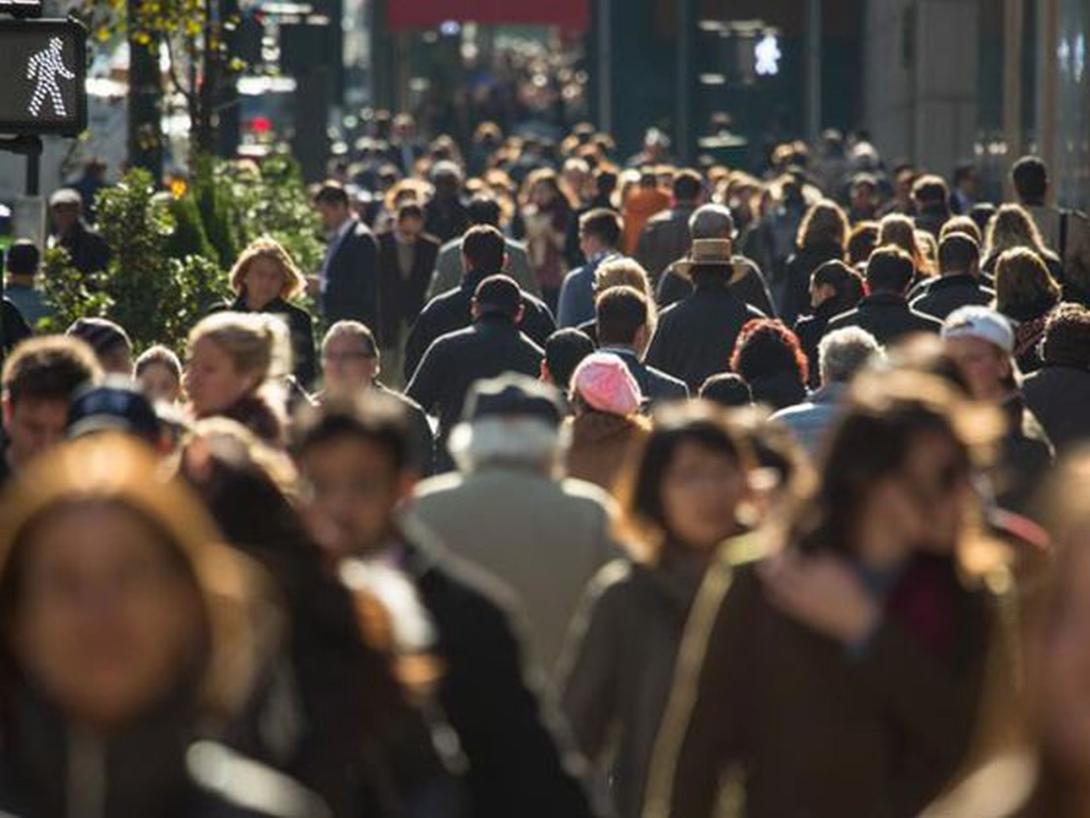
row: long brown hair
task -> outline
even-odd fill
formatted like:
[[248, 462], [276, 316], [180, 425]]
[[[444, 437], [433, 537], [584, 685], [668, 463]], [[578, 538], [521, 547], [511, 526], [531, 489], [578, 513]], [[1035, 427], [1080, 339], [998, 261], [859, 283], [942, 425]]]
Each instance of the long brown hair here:
[[748, 472], [752, 465], [752, 456], [744, 438], [733, 428], [727, 411], [710, 402], [696, 401], [689, 404], [668, 405], [656, 412], [653, 430], [645, 443], [626, 468], [620, 482], [619, 494], [623, 499], [623, 516], [619, 524], [620, 539], [630, 545], [637, 560], [650, 564], [657, 563], [670, 543], [672, 536], [662, 500], [663, 483], [667, 471], [682, 444], [692, 442], [734, 460], [742, 470]]
[[985, 463], [1001, 426], [1001, 419], [987, 410], [975, 407], [957, 393], [956, 389], [935, 377], [909, 372], [877, 372], [858, 375], [849, 394], [849, 399], [825, 449], [818, 489], [800, 508], [792, 527], [791, 539], [803, 549], [849, 551], [853, 546], [854, 529], [875, 482], [902, 469], [920, 433], [935, 432], [948, 439], [960, 452], [966, 469]]
[[203, 641], [207, 648], [203, 663], [201, 699], [206, 715], [227, 719], [242, 707], [272, 645], [279, 640], [281, 620], [268, 595], [263, 573], [242, 555], [221, 544], [221, 536], [195, 495], [170, 475], [147, 447], [122, 434], [105, 433], [58, 446], [21, 473], [4, 495], [0, 511], [0, 630], [4, 641], [0, 646], [7, 686], [13, 685], [16, 663], [10, 647], [12, 624], [21, 600], [21, 578], [29, 540], [36, 525], [60, 509], [86, 503], [107, 504], [146, 520], [161, 536], [201, 600]]

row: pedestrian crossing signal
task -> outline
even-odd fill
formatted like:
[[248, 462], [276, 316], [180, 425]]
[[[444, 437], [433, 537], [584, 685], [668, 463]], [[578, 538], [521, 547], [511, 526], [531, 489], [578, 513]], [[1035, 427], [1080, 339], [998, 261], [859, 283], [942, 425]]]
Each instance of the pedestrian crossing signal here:
[[55, 134], [77, 136], [86, 127], [86, 30], [77, 22], [64, 20], [18, 21], [0, 21], [0, 100], [0, 134]]

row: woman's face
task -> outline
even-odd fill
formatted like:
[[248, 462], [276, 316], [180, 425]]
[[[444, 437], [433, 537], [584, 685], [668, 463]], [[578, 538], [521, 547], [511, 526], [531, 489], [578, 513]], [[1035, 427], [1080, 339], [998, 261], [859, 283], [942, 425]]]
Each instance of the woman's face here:
[[668, 529], [681, 544], [700, 550], [711, 549], [736, 531], [736, 508], [745, 490], [745, 475], [734, 458], [692, 441], [685, 441], [679, 445], [664, 475], [661, 500]]
[[552, 184], [545, 181], [541, 181], [536, 184], [533, 189], [531, 195], [531, 200], [537, 207], [546, 207], [550, 205], [554, 198], [554, 190]]
[[138, 380], [143, 391], [152, 402], [165, 402], [169, 404], [175, 404], [181, 397], [181, 384], [173, 371], [165, 365], [160, 363], [149, 363], [140, 373]]
[[1085, 781], [1090, 777], [1090, 535], [1083, 533], [1068, 545], [1070, 555], [1064, 566], [1056, 607], [1034, 642], [1027, 664], [1033, 675], [1031, 682], [1038, 711], [1038, 721], [1044, 743], [1062, 766]]
[[168, 547], [146, 523], [128, 511], [115, 506], [90, 505], [71, 508], [49, 517], [26, 543], [21, 596], [14, 623], [15, 652], [22, 668], [66, 716], [100, 729], [111, 729], [138, 717], [172, 692], [200, 643], [201, 611], [198, 593], [169, 557]]
[[[973, 497], [967, 460], [959, 447], [947, 436], [938, 432], [922, 432], [912, 441], [905, 464], [897, 473], [876, 482], [867, 501], [880, 511], [884, 524], [901, 533], [900, 541], [907, 546], [934, 553], [952, 554], [961, 535]], [[905, 557], [908, 553], [872, 555], [881, 560], [896, 561]]]
[[203, 337], [192, 346], [185, 373], [185, 386], [194, 414], [198, 417], [206, 417], [228, 409], [256, 387], [255, 377], [238, 371], [233, 360], [220, 345], [208, 337]]
[[258, 310], [280, 296], [285, 284], [285, 276], [279, 263], [273, 258], [266, 256], [259, 256], [250, 263], [243, 281], [248, 305], [251, 309]]

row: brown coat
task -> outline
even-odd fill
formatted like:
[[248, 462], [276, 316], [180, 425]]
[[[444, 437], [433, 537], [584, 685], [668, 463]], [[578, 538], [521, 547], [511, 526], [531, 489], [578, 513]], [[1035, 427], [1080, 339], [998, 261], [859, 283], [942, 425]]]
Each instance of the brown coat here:
[[903, 576], [890, 598], [902, 597], [901, 612], [888, 603], [886, 619], [861, 653], [854, 653], [781, 613], [766, 598], [754, 563], [736, 565], [726, 555], [709, 571], [690, 617], [672, 697], [663, 723], [647, 798], [646, 818], [703, 818], [713, 815], [724, 773], [737, 772], [735, 793], [744, 796], [746, 818], [908, 818], [933, 799], [963, 761], [974, 727], [994, 619], [991, 595], [963, 589], [949, 560], [923, 557]]
[[593, 411], [587, 411], [567, 423], [571, 431], [571, 445], [567, 460], [568, 476], [594, 483], [610, 492], [614, 489], [622, 468], [635, 451], [645, 442], [650, 432], [649, 423], [643, 417], [625, 417]]

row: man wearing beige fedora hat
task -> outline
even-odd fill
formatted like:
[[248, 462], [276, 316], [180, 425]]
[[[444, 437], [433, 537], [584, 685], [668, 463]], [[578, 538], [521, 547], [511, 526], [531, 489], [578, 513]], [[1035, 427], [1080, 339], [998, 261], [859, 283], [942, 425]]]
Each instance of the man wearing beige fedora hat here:
[[729, 360], [736, 339], [743, 325], [752, 318], [764, 317], [763, 313], [747, 304], [732, 291], [731, 285], [746, 275], [747, 270], [735, 264], [732, 254], [732, 242], [726, 238], [694, 240], [687, 258], [675, 263], [673, 272], [692, 281], [694, 288], [692, 294], [663, 312], [646, 358], [648, 364], [685, 381], [694, 394], [709, 376], [729, 370]]

